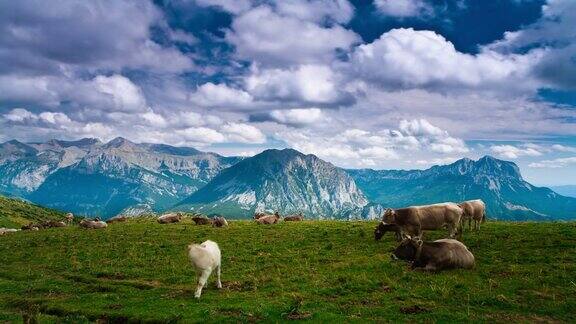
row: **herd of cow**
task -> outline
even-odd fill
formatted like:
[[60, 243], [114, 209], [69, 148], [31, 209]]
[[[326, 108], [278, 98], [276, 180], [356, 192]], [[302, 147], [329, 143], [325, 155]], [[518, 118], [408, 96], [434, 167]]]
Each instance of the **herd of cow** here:
[[[389, 208], [385, 211], [381, 221], [376, 228], [374, 234], [377, 241], [388, 231], [395, 232], [397, 240], [401, 242], [394, 252], [393, 257], [411, 262], [413, 269], [422, 269], [434, 271], [439, 270], [457, 268], [469, 269], [474, 267], [475, 260], [473, 255], [464, 244], [453, 238], [461, 237], [465, 222], [468, 222], [468, 227], [471, 231], [473, 220], [476, 231], [480, 229], [480, 223], [486, 220], [486, 210], [484, 202], [478, 199], [463, 202], [458, 204], [450, 202], [423, 206], [414, 206], [393, 210]], [[449, 237], [431, 242], [423, 242], [422, 235], [424, 230], [434, 230], [447, 228]]]
[[[485, 203], [481, 200], [472, 200], [459, 203], [444, 203], [395, 209], [386, 209], [380, 222], [375, 229], [374, 234], [376, 240], [380, 240], [386, 232], [394, 232], [399, 245], [392, 254], [393, 258], [407, 261], [411, 263], [412, 269], [421, 269], [433, 271], [458, 268], [470, 269], [474, 267], [475, 260], [473, 255], [466, 246], [454, 238], [461, 238], [465, 222], [471, 231], [473, 221], [475, 230], [480, 230], [480, 223], [486, 219]], [[221, 252], [217, 243], [209, 240], [201, 244], [192, 244], [188, 246], [188, 256], [197, 273], [198, 280], [195, 297], [200, 298], [202, 289], [213, 271], [217, 271], [217, 287], [221, 288], [220, 276], [221, 270]], [[303, 221], [305, 217], [301, 214], [282, 217], [276, 212], [272, 214], [262, 213], [255, 213], [254, 220], [257, 224], [266, 225], [277, 224], [280, 220], [289, 221]], [[128, 221], [128, 216], [119, 215], [104, 222], [99, 219], [84, 219], [79, 222], [79, 226], [84, 228], [101, 229], [105, 228], [111, 223]], [[38, 230], [43, 228], [64, 227], [73, 222], [74, 216], [69, 212], [63, 221], [49, 221], [41, 223], [33, 223], [23, 226], [21, 230]], [[190, 218], [197, 225], [211, 225], [215, 227], [225, 227], [229, 224], [223, 216], [215, 216], [211, 219], [205, 216], [197, 214]], [[422, 239], [423, 231], [428, 230], [444, 229], [448, 230], [448, 238], [425, 243]], [[183, 213], [168, 213], [158, 217], [157, 222], [161, 224], [179, 223], [183, 217]]]

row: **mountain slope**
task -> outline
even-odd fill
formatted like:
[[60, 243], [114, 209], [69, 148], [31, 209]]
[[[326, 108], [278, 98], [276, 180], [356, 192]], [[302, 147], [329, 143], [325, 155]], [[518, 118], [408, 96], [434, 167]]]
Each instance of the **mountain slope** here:
[[61, 168], [76, 162], [84, 156], [88, 150], [87, 141], [93, 145], [98, 145], [99, 141], [92, 139], [84, 139], [76, 142], [59, 141], [53, 140], [46, 143], [25, 144], [14, 140], [0, 144], [0, 192], [6, 194], [24, 197], [38, 188], [49, 175]]
[[88, 215], [99, 215], [105, 218], [113, 216], [128, 208], [136, 206], [153, 211], [162, 211], [187, 197], [204, 185], [223, 169], [237, 162], [239, 158], [226, 158], [213, 153], [204, 153], [191, 148], [179, 148], [154, 144], [137, 144], [122, 138], [117, 138], [105, 144], [92, 149], [76, 163], [58, 170], [49, 176], [30, 196], [31, 201], [52, 207]]
[[282, 150], [267, 150], [253, 157], [246, 159], [223, 171], [208, 184], [178, 205], [175, 209], [184, 210], [192, 209], [206, 213], [218, 213], [232, 217], [250, 217], [256, 211], [278, 211], [284, 214], [302, 212], [309, 217], [347, 217], [354, 213], [358, 213], [367, 202], [365, 197], [350, 177], [342, 170], [312, 155], [306, 155], [291, 149]]
[[488, 216], [493, 218], [519, 220], [536, 220], [569, 219], [576, 218], [576, 199], [562, 196], [547, 188], [536, 187], [523, 180], [518, 167], [513, 163], [486, 156], [476, 161], [465, 159], [459, 160], [450, 165], [436, 166], [426, 170], [412, 170], [408, 171], [400, 170], [351, 170], [347, 171], [355, 180], [358, 185], [365, 193], [370, 201], [388, 207], [398, 207], [433, 203], [445, 201], [460, 201], [480, 198], [486, 202]]
[[0, 227], [18, 228], [31, 222], [40, 222], [49, 220], [64, 219], [64, 213], [59, 211], [35, 205], [31, 203], [22, 200], [9, 198], [0, 196]]

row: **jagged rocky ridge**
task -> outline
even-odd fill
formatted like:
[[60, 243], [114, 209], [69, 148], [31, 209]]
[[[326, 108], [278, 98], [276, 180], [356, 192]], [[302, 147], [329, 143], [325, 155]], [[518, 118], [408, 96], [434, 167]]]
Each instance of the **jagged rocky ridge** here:
[[364, 211], [363, 215], [368, 218], [380, 215], [384, 207], [398, 207], [433, 203], [447, 201], [460, 201], [480, 198], [486, 202], [489, 217], [498, 219], [521, 220], [537, 220], [570, 219], [576, 218], [576, 199], [562, 196], [547, 188], [534, 186], [524, 180], [516, 164], [486, 156], [478, 160], [462, 159], [449, 165], [435, 166], [425, 170], [373, 170], [369, 169], [353, 170], [347, 170], [372, 203]]
[[305, 155], [293, 149], [273, 150], [265, 151], [253, 157], [246, 159], [223, 171], [208, 184], [180, 204], [176, 209], [198, 211], [209, 214], [216, 213], [239, 218], [251, 217], [255, 211], [278, 211], [284, 214], [303, 212], [307, 217], [320, 218], [348, 218], [359, 216], [363, 207], [368, 203], [364, 195], [357, 187], [354, 181], [347, 173], [331, 164], [313, 155]]
[[188, 196], [204, 185], [223, 169], [235, 164], [240, 158], [222, 156], [212, 153], [201, 152], [192, 148], [176, 147], [160, 144], [135, 144], [123, 138], [117, 138], [107, 143], [103, 143], [96, 139], [84, 139], [77, 141], [62, 141], [52, 140], [45, 143], [23, 143], [13, 140], [0, 145], [0, 190], [3, 194], [23, 197], [46, 206], [87, 215], [97, 215], [107, 218], [126, 210], [133, 212], [136, 205], [138, 210], [162, 211], [167, 209]]

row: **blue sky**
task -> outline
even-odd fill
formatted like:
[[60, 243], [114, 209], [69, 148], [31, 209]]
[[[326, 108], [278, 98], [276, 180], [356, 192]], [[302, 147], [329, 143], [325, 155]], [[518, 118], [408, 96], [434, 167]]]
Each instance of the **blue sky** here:
[[527, 179], [537, 184], [576, 184], [576, 0], [381, 0], [367, 1], [329, 0], [206, 0], [60, 1], [55, 3], [27, 0], [0, 2], [0, 140], [42, 141], [49, 138], [72, 139], [94, 136], [106, 141], [120, 135], [137, 142], [160, 142], [175, 145], [185, 145], [229, 155], [251, 155], [268, 148], [291, 147], [314, 154], [337, 165], [352, 168], [423, 168], [465, 157], [476, 158], [488, 154], [518, 163]]

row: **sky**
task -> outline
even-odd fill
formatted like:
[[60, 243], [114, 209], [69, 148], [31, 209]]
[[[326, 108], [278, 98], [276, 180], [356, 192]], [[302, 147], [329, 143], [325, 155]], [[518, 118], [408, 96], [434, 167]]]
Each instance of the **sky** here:
[[193, 147], [226, 155], [254, 155], [268, 148], [291, 147], [347, 168], [420, 169], [466, 157], [475, 159], [487, 154], [517, 163], [526, 179], [537, 185], [576, 184], [576, 0], [363, 0], [100, 0], [18, 1], [0, 0], [0, 141], [16, 139], [24, 142], [95, 137], [105, 141], [121, 136], [136, 142], [160, 143]]

